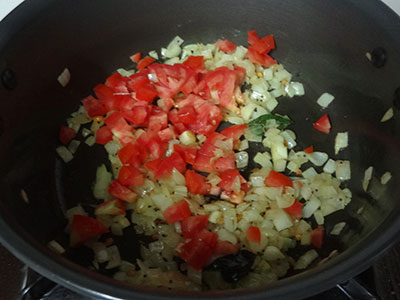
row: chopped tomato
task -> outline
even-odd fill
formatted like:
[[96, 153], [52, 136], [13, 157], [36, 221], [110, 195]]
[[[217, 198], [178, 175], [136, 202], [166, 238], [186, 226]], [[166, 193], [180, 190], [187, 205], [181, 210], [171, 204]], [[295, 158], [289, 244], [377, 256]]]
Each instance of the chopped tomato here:
[[310, 146], [304, 150], [305, 153], [310, 154], [314, 152], [313, 146]]
[[154, 178], [157, 179], [163, 178], [167, 177], [171, 175], [174, 168], [178, 170], [180, 173], [184, 173], [186, 169], [186, 164], [179, 153], [174, 153], [170, 155], [170, 156], [163, 159], [158, 167], [157, 171], [154, 174]]
[[169, 127], [158, 132], [158, 135], [162, 142], [167, 142], [174, 139], [175, 137], [175, 133], [173, 128]]
[[239, 243], [233, 244], [231, 242], [225, 241], [220, 241], [219, 239], [214, 250], [214, 253], [217, 254], [225, 255], [234, 254], [238, 252], [239, 250]]
[[63, 144], [67, 145], [71, 140], [72, 139], [76, 136], [76, 132], [71, 128], [70, 128], [67, 126], [64, 125], [60, 127], [59, 138], [59, 139]]
[[85, 109], [90, 117], [102, 116], [106, 114], [107, 113], [107, 109], [105, 107], [102, 103], [102, 102], [98, 100], [92, 96], [89, 96], [82, 100], [82, 103]]
[[204, 195], [209, 193], [210, 189], [210, 184], [207, 183], [207, 178], [191, 170], [187, 170], [185, 176], [186, 181], [186, 185], [188, 189], [189, 192], [193, 194], [197, 194]]
[[163, 212], [163, 216], [164, 216], [168, 224], [172, 224], [179, 221], [182, 221], [191, 216], [191, 213], [190, 208], [186, 200], [182, 199], [182, 200], [170, 206]]
[[154, 62], [156, 60], [152, 57], [148, 56], [146, 56], [137, 63], [137, 68], [140, 72], [142, 70]]
[[218, 235], [207, 230], [203, 229], [197, 236], [193, 238], [178, 246], [177, 251], [179, 256], [192, 267], [198, 270], [201, 270], [213, 253], [216, 246], [217, 245]]
[[268, 53], [275, 48], [275, 44], [274, 39], [272, 35], [270, 35], [258, 40], [249, 47], [255, 51], [260, 54], [264, 54]]
[[149, 84], [150, 84], [150, 81], [147, 76], [145, 72], [138, 72], [140, 73], [135, 73], [130, 76], [127, 82], [128, 87], [130, 90], [131, 91], [136, 91], [141, 87], [144, 85]]
[[119, 199], [115, 198], [107, 201], [97, 206], [95, 210], [95, 215], [124, 215], [126, 210], [126, 205]]
[[162, 159], [160, 158], [158, 159], [152, 160], [145, 163], [144, 162], [144, 166], [154, 174], [157, 172], [160, 165], [162, 161]]
[[132, 108], [131, 112], [124, 112], [123, 115], [126, 119], [134, 125], [137, 126], [144, 126], [148, 122], [150, 115], [150, 107], [146, 105], [137, 105]]
[[198, 69], [203, 69], [204, 67], [204, 57], [202, 56], [189, 56], [184, 63], [186, 65], [190, 67], [195, 70]]
[[130, 57], [131, 61], [135, 63], [138, 63], [140, 61], [141, 57], [141, 54], [142, 53], [138, 52], [136, 53], [131, 56]]
[[109, 231], [102, 223], [95, 219], [90, 217], [79, 215], [74, 215], [71, 225], [70, 242], [71, 247], [77, 246], [82, 244], [91, 238]]
[[235, 51], [237, 47], [232, 41], [227, 40], [223, 40], [219, 39], [218, 41], [217, 39], [216, 45], [218, 48], [220, 50], [226, 53], [231, 53]]
[[174, 151], [178, 152], [184, 160], [187, 163], [193, 165], [195, 162], [197, 154], [197, 149], [190, 146], [181, 145], [179, 144], [175, 144], [174, 147]]
[[224, 135], [228, 138], [232, 138], [235, 141], [239, 140], [240, 137], [244, 134], [246, 129], [247, 129], [247, 124], [240, 124], [238, 125], [234, 125], [227, 128], [221, 131], [220, 133]]
[[250, 31], [248, 31], [248, 42], [251, 46], [252, 45], [258, 41], [259, 39], [259, 38], [256, 31], [254, 30]]
[[152, 132], [157, 132], [167, 127], [168, 123], [168, 116], [166, 112], [158, 108], [157, 109], [153, 108], [149, 119], [148, 130], [149, 132], [154, 131]]
[[313, 246], [317, 248], [321, 248], [323, 243], [324, 232], [325, 232], [324, 226], [320, 225], [318, 225], [318, 227], [312, 230], [311, 233], [311, 242]]
[[214, 168], [211, 162], [212, 156], [205, 155], [201, 153], [198, 152], [194, 163], [193, 165], [193, 169], [194, 169], [201, 172], [205, 172], [209, 173], [214, 172]]
[[163, 142], [162, 142], [157, 133], [148, 131], [138, 136], [140, 137], [136, 140], [138, 145], [143, 147], [149, 151], [152, 157], [152, 159], [158, 159], [162, 157], [165, 153], [167, 149], [168, 145], [167, 143]]
[[183, 220], [181, 223], [182, 236], [185, 238], [192, 238], [194, 237], [200, 232], [207, 227], [208, 223], [208, 219], [210, 217], [207, 215], [199, 215], [195, 216], [191, 216]]
[[113, 89], [119, 89], [119, 87], [127, 85], [126, 84], [124, 77], [118, 72], [116, 72], [114, 73], [106, 79], [105, 84], [107, 86]]
[[138, 194], [131, 190], [127, 187], [121, 184], [118, 180], [114, 180], [110, 185], [108, 191], [108, 193], [116, 197], [129, 203], [135, 202], [138, 197]]
[[98, 129], [96, 133], [96, 143], [103, 145], [107, 144], [108, 142], [112, 140], [113, 135], [111, 131], [107, 126], [103, 126]]
[[247, 188], [247, 184], [246, 180], [242, 177], [237, 169], [233, 169], [225, 172], [221, 174], [219, 174], [219, 176], [221, 180], [217, 185], [226, 191], [232, 191], [232, 186], [234, 183], [237, 177], [238, 177], [241, 185], [241, 189]]
[[142, 85], [136, 90], [136, 97], [138, 100], [145, 101], [151, 103], [157, 95], [157, 91], [151, 84], [147, 83]]
[[302, 210], [303, 204], [301, 202], [297, 201], [295, 201], [290, 207], [284, 208], [285, 211], [296, 218], [301, 218], [302, 216]]
[[328, 114], [324, 114], [319, 120], [314, 123], [313, 127], [318, 130], [324, 133], [329, 134], [331, 128], [331, 124], [329, 119]]
[[140, 171], [139, 172], [136, 168], [129, 166], [122, 166], [120, 170], [119, 171], [118, 181], [122, 184], [128, 186], [142, 186], [143, 184], [143, 176]]
[[181, 109], [179, 109], [178, 113], [178, 117], [180, 122], [187, 125], [190, 124], [194, 123], [196, 120], [196, 113], [193, 107], [189, 106], [186, 106]]
[[119, 150], [117, 154], [122, 164], [129, 164], [134, 167], [139, 168], [140, 167], [142, 162], [146, 160], [148, 155], [145, 149], [144, 149], [136, 144], [132, 143], [130, 143], [125, 146]]
[[261, 242], [261, 232], [259, 228], [259, 227], [254, 226], [250, 226], [247, 231], [246, 233], [246, 237], [249, 241], [260, 244]]
[[242, 67], [238, 66], [234, 66], [234, 70], [236, 73], [236, 85], [239, 86], [242, 84], [246, 76], [246, 69]]
[[123, 117], [123, 114], [120, 112], [113, 112], [112, 114], [107, 117], [104, 121], [104, 122], [109, 128], [116, 137], [122, 142], [123, 139], [124, 143], [130, 139], [133, 140], [133, 133], [132, 129]]
[[258, 64], [265, 67], [269, 67], [277, 63], [272, 57], [267, 54], [261, 54], [259, 53], [250, 46], [247, 51], [246, 56], [250, 61], [256, 64]]
[[219, 172], [224, 172], [230, 170], [236, 169], [236, 165], [235, 162], [236, 160], [235, 155], [233, 151], [226, 151], [224, 156], [219, 158], [215, 160], [214, 164], [214, 168], [216, 172], [221, 173]]
[[271, 187], [280, 187], [284, 186], [293, 187], [293, 183], [290, 179], [290, 178], [283, 174], [275, 171], [271, 170], [269, 174], [266, 178], [265, 181], [265, 185]]

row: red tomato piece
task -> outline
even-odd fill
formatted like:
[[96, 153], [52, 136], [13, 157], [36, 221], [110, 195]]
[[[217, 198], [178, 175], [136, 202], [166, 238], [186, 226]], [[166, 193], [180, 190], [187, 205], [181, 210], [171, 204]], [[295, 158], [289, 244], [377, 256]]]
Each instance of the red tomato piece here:
[[131, 143], [126, 145], [118, 151], [118, 156], [122, 164], [129, 164], [135, 168], [139, 168], [144, 160], [147, 159], [147, 155], [146, 150], [133, 143]]
[[137, 104], [138, 102], [129, 95], [115, 95], [114, 97], [116, 100], [117, 105], [118, 103], [118, 107], [114, 110], [120, 110], [123, 112], [127, 111], [131, 111]]
[[254, 226], [250, 226], [247, 231], [246, 233], [246, 237], [249, 241], [260, 244], [261, 242], [261, 232], [259, 228], [259, 227]]
[[108, 142], [112, 140], [113, 135], [111, 131], [107, 126], [103, 126], [98, 129], [96, 133], [96, 143], [103, 145], [107, 144]]
[[79, 215], [74, 215], [71, 225], [70, 242], [70, 247], [74, 247], [82, 244], [91, 238], [109, 231], [102, 223], [95, 219], [90, 217]]
[[140, 171], [139, 172], [136, 168], [129, 166], [122, 166], [119, 172], [118, 181], [122, 184], [128, 186], [133, 186], [138, 187], [143, 185], [143, 180], [144, 180], [143, 176]]
[[207, 183], [207, 178], [191, 170], [187, 170], [185, 176], [186, 181], [186, 185], [188, 189], [189, 192], [193, 194], [197, 194], [204, 195], [209, 194], [210, 189], [210, 185], [211, 184]]
[[198, 215], [196, 216], [191, 216], [183, 220], [181, 223], [182, 236], [187, 239], [188, 238], [192, 238], [194, 237], [200, 232], [207, 227], [208, 223], [208, 220], [209, 216], [207, 215]]
[[297, 201], [295, 201], [292, 206], [283, 209], [285, 210], [285, 211], [296, 218], [301, 218], [302, 216], [302, 210], [303, 204], [301, 202]]
[[227, 40], [223, 40], [219, 39], [216, 43], [216, 47], [223, 52], [227, 53], [231, 53], [235, 51], [237, 47], [232, 41]]
[[134, 139], [132, 127], [130, 126], [129, 125], [123, 117], [123, 114], [120, 112], [113, 112], [112, 114], [107, 117], [104, 121], [104, 123], [108, 126], [111, 131], [119, 140], [123, 145], [133, 141]]
[[258, 36], [256, 31], [254, 30], [250, 31], [248, 31], [248, 42], [251, 46], [252, 45], [258, 41], [259, 41], [260, 38]]
[[258, 40], [250, 46], [253, 50], [260, 54], [264, 54], [268, 53], [275, 48], [275, 44], [274, 39], [272, 35], [270, 35]]
[[121, 184], [118, 180], [114, 180], [110, 185], [108, 190], [109, 194], [110, 194], [116, 197], [129, 203], [135, 202], [138, 197], [138, 194], [131, 190], [127, 187]]
[[273, 50], [276, 47], [275, 44], [274, 36], [273, 35], [270, 35], [266, 36], [261, 39], [263, 42], [263, 43], [267, 45], [269, 49]]
[[118, 72], [116, 72], [114, 73], [106, 79], [105, 84], [107, 86], [114, 89], [115, 88], [119, 88], [117, 87], [123, 86], [126, 84], [124, 80], [124, 77]]
[[134, 106], [130, 112], [124, 112], [123, 115], [126, 119], [134, 125], [137, 126], [144, 126], [148, 122], [150, 115], [150, 108], [149, 106], [137, 105], [138, 106]]
[[145, 84], [139, 87], [136, 92], [136, 97], [138, 100], [145, 101], [149, 103], [151, 103], [157, 95], [157, 91], [152, 85], [148, 83], [149, 84]]
[[269, 174], [266, 178], [265, 181], [265, 185], [271, 187], [280, 187], [284, 186], [293, 187], [293, 183], [290, 179], [290, 178], [283, 174], [275, 171], [271, 170]]
[[146, 56], [137, 63], [137, 68], [140, 72], [142, 70], [154, 62], [156, 60], [152, 57], [148, 56]]
[[196, 237], [180, 245], [177, 249], [178, 255], [191, 266], [197, 270], [201, 270], [204, 265], [205, 265], [212, 254], [217, 244], [218, 235], [207, 230], [203, 229]]
[[256, 64], [258, 64], [265, 67], [269, 67], [277, 63], [274, 59], [267, 54], [261, 54], [259, 53], [250, 46], [247, 51], [246, 56], [250, 61]]
[[328, 114], [324, 114], [319, 120], [314, 123], [313, 127], [318, 130], [324, 133], [329, 134], [331, 127], [331, 125]]
[[236, 85], [239, 86], [242, 84], [246, 76], [246, 69], [242, 67], [238, 66], [234, 66], [234, 70], [236, 73]]
[[228, 138], [232, 138], [234, 142], [235, 141], [239, 140], [241, 136], [245, 133], [245, 131], [247, 128], [247, 124], [241, 124], [237, 125], [234, 125], [227, 128], [221, 131], [220, 133]]
[[175, 137], [175, 133], [173, 129], [173, 128], [168, 127], [158, 132], [158, 135], [162, 142], [167, 142], [174, 139]]
[[98, 98], [108, 111], [113, 110], [117, 110], [118, 108], [118, 104], [117, 100], [114, 96], [114, 89], [106, 85], [102, 84], [98, 84], [98, 85], [93, 88], [95, 89], [93, 89], [95, 93], [97, 98]]
[[92, 96], [88, 96], [82, 100], [82, 103], [85, 109], [90, 117], [102, 116], [104, 115], [108, 112], [106, 108], [102, 103], [102, 102], [98, 100]]
[[157, 172], [160, 165], [162, 161], [162, 159], [160, 158], [158, 159], [146, 162], [144, 165], [147, 169], [151, 171], [155, 174]]
[[203, 69], [204, 67], [204, 57], [202, 56], [189, 56], [183, 64], [184, 64], [190, 67], [195, 70], [199, 69]]
[[159, 165], [157, 170], [154, 174], [154, 179], [158, 179], [167, 177], [171, 175], [174, 168], [183, 174], [185, 172], [186, 168], [186, 164], [179, 153], [175, 152], [168, 157], [164, 158]]
[[217, 173], [218, 171], [218, 173], [236, 169], [236, 165], [235, 162], [236, 160], [235, 155], [233, 151], [226, 151], [224, 156], [223, 157], [219, 157], [214, 163], [214, 168]]
[[196, 157], [197, 153], [197, 149], [192, 147], [178, 144], [175, 144], [174, 147], [174, 151], [178, 152], [184, 160], [187, 163], [193, 165], [195, 162]]
[[149, 131], [157, 132], [167, 127], [168, 123], [168, 116], [166, 112], [158, 108], [153, 108], [153, 112], [152, 110], [149, 120], [149, 124], [148, 127]]
[[225, 255], [234, 254], [238, 252], [239, 250], [239, 243], [233, 244], [231, 242], [225, 241], [218, 241], [214, 250], [214, 253], [217, 254]]
[[180, 122], [187, 125], [190, 124], [194, 123], [196, 120], [196, 113], [193, 107], [190, 106], [186, 106], [181, 109], [179, 109], [178, 114], [178, 118]]
[[148, 84], [150, 84], [150, 80], [148, 78], [146, 73], [144, 72], [138, 72], [140, 73], [135, 73], [130, 76], [127, 82], [129, 90], [132, 91], [136, 91], [142, 86]]
[[197, 170], [197, 171], [210, 173], [214, 172], [214, 168], [211, 162], [212, 156], [205, 155], [201, 153], [198, 152], [196, 156], [196, 157], [195, 161], [193, 165], [193, 169]]
[[95, 215], [124, 215], [126, 210], [126, 205], [119, 199], [115, 198], [107, 201], [97, 206], [95, 210]]
[[179, 221], [182, 221], [191, 216], [191, 213], [190, 208], [186, 200], [182, 199], [182, 200], [170, 206], [163, 212], [163, 216], [164, 216], [168, 224], [172, 224]]
[[60, 127], [59, 138], [59, 139], [62, 143], [66, 145], [76, 136], [76, 132], [71, 128], [70, 128], [67, 126], [64, 125]]
[[239, 177], [240, 182], [241, 186], [241, 189], [244, 190], [247, 188], [247, 184], [246, 180], [242, 177], [237, 169], [233, 169], [225, 172], [221, 174], [219, 174], [219, 176], [221, 180], [217, 185], [226, 191], [232, 191], [232, 186], [237, 177]]
[[305, 153], [310, 154], [314, 152], [313, 146], [310, 146], [304, 150]]
[[130, 57], [131, 61], [135, 63], [138, 63], [140, 61], [141, 57], [141, 54], [142, 53], [138, 52], [136, 53], [131, 56]]
[[324, 233], [325, 231], [324, 226], [320, 225], [318, 225], [318, 227], [312, 230], [311, 233], [311, 242], [313, 246], [317, 248], [321, 248], [323, 243]]

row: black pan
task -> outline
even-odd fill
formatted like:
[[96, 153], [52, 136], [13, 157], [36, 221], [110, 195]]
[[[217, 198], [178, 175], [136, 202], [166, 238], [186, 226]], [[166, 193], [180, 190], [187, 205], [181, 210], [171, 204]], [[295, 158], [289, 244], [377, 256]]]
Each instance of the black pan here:
[[[184, 298], [287, 299], [303, 298], [320, 292], [361, 272], [398, 239], [400, 203], [397, 198], [400, 193], [400, 126], [397, 109], [393, 119], [385, 123], [379, 121], [390, 106], [400, 107], [399, 91], [395, 100], [395, 90], [400, 86], [400, 19], [380, 1], [328, 0], [284, 1], [280, 0], [220, 1], [105, 1], [27, 0], [0, 24], [0, 68], [2, 83], [0, 87], [0, 184], [2, 195], [0, 202], [0, 241], [19, 258], [41, 274], [78, 292], [99, 298], [146, 299]], [[346, 210], [327, 217], [327, 232], [337, 221], [346, 221], [349, 227], [339, 240], [332, 240], [322, 256], [337, 247], [342, 252], [329, 262], [267, 286], [245, 290], [193, 293], [157, 291], [140, 287], [130, 287], [82, 267], [90, 262], [90, 254], [82, 250], [70, 251], [63, 257], [53, 253], [44, 245], [54, 238], [63, 239], [64, 210], [80, 202], [94, 204], [89, 188], [94, 178], [94, 169], [104, 153], [99, 150], [94, 158], [82, 147], [75, 160], [66, 167], [55, 157], [58, 129], [68, 115], [77, 108], [80, 100], [89, 93], [92, 87], [121, 66], [129, 67], [129, 56], [136, 51], [144, 52], [164, 46], [178, 33], [187, 42], [212, 42], [223, 37], [245, 45], [247, 31], [254, 29], [262, 35], [274, 33], [278, 47], [272, 55], [294, 74], [294, 80], [304, 83], [307, 95], [293, 100], [283, 99], [278, 110], [289, 114], [295, 121], [294, 129], [304, 146], [312, 144], [332, 155], [333, 138], [303, 130], [322, 114], [314, 102], [321, 93], [328, 92], [337, 97], [329, 108], [334, 133], [341, 131], [350, 131], [350, 147], [340, 158], [352, 160], [352, 182], [353, 200]], [[361, 184], [364, 170], [372, 164], [376, 175], [389, 171], [394, 176], [385, 189], [376, 189], [370, 194], [362, 193]], [[67, 88], [61, 88], [56, 79], [66, 66], [72, 72], [72, 79]], [[126, 243], [120, 250], [134, 257], [137, 253], [138, 243]], [[374, 64], [366, 59], [365, 53], [378, 47], [384, 48], [374, 52]], [[21, 196], [21, 188], [28, 194], [29, 204]]]

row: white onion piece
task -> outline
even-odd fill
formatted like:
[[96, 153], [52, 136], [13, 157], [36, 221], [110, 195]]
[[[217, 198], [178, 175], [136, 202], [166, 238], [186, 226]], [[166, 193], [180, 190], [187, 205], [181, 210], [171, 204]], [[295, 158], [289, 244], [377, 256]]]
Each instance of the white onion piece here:
[[223, 228], [219, 230], [218, 229], [217, 235], [218, 233], [219, 240], [223, 241], [227, 241], [233, 244], [236, 244], [237, 242], [237, 237], [231, 232]]
[[127, 70], [123, 68], [119, 68], [118, 70], [117, 68], [117, 71], [120, 75], [124, 77], [128, 77], [134, 74], [136, 72], [133, 70]]
[[118, 143], [114, 141], [107, 142], [104, 146], [108, 154], [112, 155], [116, 155], [119, 150], [121, 149], [121, 145]]
[[273, 246], [267, 246], [264, 252], [263, 256], [266, 260], [271, 261], [276, 261], [280, 259], [284, 259], [285, 257], [281, 251], [277, 247]]
[[48, 248], [55, 252], [59, 254], [63, 254], [66, 251], [65, 248], [60, 245], [57, 241], [53, 240], [51, 241], [47, 244]]
[[81, 142], [78, 140], [72, 139], [74, 140], [71, 140], [68, 146], [68, 150], [74, 155], [77, 150]]
[[213, 223], [217, 223], [217, 220], [221, 218], [222, 216], [222, 212], [220, 211], [213, 211], [209, 216], [209, 222]]
[[153, 50], [149, 52], [148, 55], [153, 58], [157, 60], [159, 59], [159, 58], [158, 54], [156, 50]]
[[313, 214], [316, 221], [318, 225], [323, 225], [324, 223], [324, 217], [321, 211], [322, 210], [318, 210], [313, 213], [315, 214]]
[[335, 161], [331, 159], [329, 159], [326, 163], [324, 167], [323, 168], [323, 172], [330, 174], [333, 174], [335, 171]]
[[97, 168], [96, 174], [96, 178], [93, 190], [94, 197], [97, 199], [106, 199], [109, 194], [108, 193], [108, 188], [112, 180], [112, 175], [109, 171], [108, 173], [106, 166], [103, 164]]
[[108, 263], [105, 268], [106, 269], [111, 269], [117, 267], [121, 265], [121, 260], [119, 252], [118, 247], [114, 245], [108, 248], [107, 249], [108, 254], [110, 259], [109, 259]]
[[179, 139], [181, 143], [185, 145], [189, 145], [194, 143], [196, 142], [196, 138], [192, 131], [188, 130], [187, 130], [180, 134]]
[[242, 152], [235, 153], [236, 161], [236, 167], [240, 169], [240, 168], [244, 168], [247, 167], [248, 163], [249, 157], [248, 153], [244, 151], [240, 151]]
[[345, 226], [346, 226], [346, 223], [344, 222], [340, 222], [336, 224], [335, 225], [331, 231], [330, 234], [333, 235], [340, 235], [340, 234]]
[[321, 152], [316, 151], [309, 154], [308, 155], [309, 160], [316, 166], [321, 166], [328, 160], [328, 156], [326, 153], [322, 152]]
[[247, 150], [249, 147], [248, 141], [246, 139], [241, 141], [240, 141], [238, 149], [240, 151]]
[[56, 148], [56, 151], [57, 153], [65, 163], [66, 163], [70, 162], [73, 158], [73, 154], [64, 146], [60, 146]]
[[96, 140], [94, 136], [90, 136], [85, 140], [85, 144], [89, 145], [87, 146], [92, 146], [94, 145]]
[[329, 104], [333, 101], [335, 97], [332, 95], [328, 93], [324, 93], [318, 98], [317, 102], [320, 106], [324, 108], [328, 107]]
[[335, 162], [335, 168], [336, 178], [340, 179], [342, 181], [348, 180], [351, 178], [351, 174], [350, 161], [346, 160], [339, 160]]
[[335, 143], [334, 147], [335, 151], [335, 154], [338, 154], [340, 150], [341, 150], [347, 147], [348, 145], [348, 133], [346, 132], [339, 132], [336, 137], [335, 139]]
[[318, 259], [318, 253], [316, 252], [317, 251], [313, 249], [308, 251], [298, 259], [294, 266], [294, 267], [295, 270], [299, 270], [307, 268], [317, 257]]
[[288, 228], [292, 227], [293, 225], [291, 218], [284, 210], [280, 209], [275, 211], [275, 216], [273, 220], [273, 223], [275, 227], [278, 231], [281, 231]]
[[312, 197], [305, 205], [303, 208], [303, 216], [304, 218], [308, 218], [312, 216], [316, 210], [320, 207], [321, 203], [320, 200], [315, 197]]
[[273, 164], [274, 168], [275, 171], [278, 172], [284, 172], [285, 170], [287, 161], [284, 159], [280, 159], [278, 160], [274, 160]]
[[381, 184], [384, 185], [388, 183], [392, 177], [392, 176], [390, 172], [386, 172], [382, 175], [381, 180]]
[[187, 276], [190, 280], [190, 281], [199, 285], [203, 284], [202, 283], [202, 270], [197, 270], [195, 269], [189, 265], [188, 264], [187, 271]]
[[381, 121], [381, 122], [385, 122], [391, 119], [393, 116], [394, 115], [393, 108], [389, 108], [385, 113], [382, 118]]
[[318, 174], [314, 168], [312, 167], [311, 167], [306, 170], [302, 172], [302, 176], [306, 179], [308, 179], [314, 177]]
[[68, 68], [65, 68], [61, 74], [59, 75], [57, 79], [60, 84], [62, 87], [66, 87], [68, 84], [70, 80], [71, 76], [70, 71], [69, 72]]
[[365, 192], [367, 191], [369, 184], [370, 181], [372, 177], [373, 167], [371, 166], [367, 168], [364, 173], [364, 177], [362, 183], [362, 187]]
[[264, 152], [264, 153], [259, 152], [254, 156], [253, 161], [259, 164], [264, 168], [272, 168], [272, 164], [270, 160], [271, 158], [270, 154], [268, 152]]
[[284, 138], [288, 145], [289, 150], [290, 149], [294, 148], [297, 144], [295, 140], [295, 136], [293, 139], [293, 136], [287, 131], [289, 130], [286, 130], [282, 132], [281, 135]]

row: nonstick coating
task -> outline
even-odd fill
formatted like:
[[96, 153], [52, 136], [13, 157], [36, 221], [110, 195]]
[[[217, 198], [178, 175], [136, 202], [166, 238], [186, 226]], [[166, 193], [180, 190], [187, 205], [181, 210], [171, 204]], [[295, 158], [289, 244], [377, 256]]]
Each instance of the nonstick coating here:
[[[294, 299], [313, 295], [353, 276], [369, 266], [376, 257], [396, 241], [399, 226], [400, 160], [399, 122], [397, 109], [394, 119], [382, 124], [380, 120], [387, 109], [393, 105], [394, 91], [399, 86], [400, 54], [400, 19], [380, 1], [330, 1], [326, 0], [288, 1], [279, 0], [221, 1], [127, 1], [56, 1], [28, 0], [0, 24], [0, 69], [3, 83], [0, 88], [0, 185], [2, 192], [0, 203], [0, 239], [14, 254], [43, 275], [79, 292], [100, 298], [163, 299], [173, 296], [187, 298], [217, 297], [241, 299]], [[238, 44], [246, 44], [247, 31], [255, 29], [262, 35], [274, 33], [278, 48], [272, 55], [294, 75], [293, 80], [303, 82], [306, 96], [281, 100], [277, 112], [290, 115], [301, 148], [310, 145], [333, 156], [334, 135], [338, 132], [349, 131], [350, 147], [339, 154], [338, 159], [350, 159], [352, 163], [352, 180], [349, 186], [353, 192], [353, 200], [346, 210], [327, 217], [327, 232], [339, 221], [347, 222], [348, 228], [339, 240], [331, 240], [321, 255], [325, 257], [332, 248], [340, 248], [343, 252], [328, 263], [265, 287], [244, 290], [197, 293], [171, 292], [158, 292], [140, 287], [129, 287], [80, 266], [90, 263], [90, 253], [81, 249], [61, 257], [49, 251], [44, 245], [53, 238], [65, 243], [63, 211], [79, 202], [88, 207], [95, 203], [90, 188], [95, 176], [95, 171], [105, 154], [99, 145], [89, 150], [85, 144], [81, 146], [74, 160], [66, 166], [54, 155], [59, 127], [70, 113], [77, 109], [80, 100], [89, 94], [92, 87], [120, 67], [130, 67], [129, 56], [136, 51], [146, 52], [166, 45], [177, 34], [189, 42], [211, 43], [220, 38], [230, 39]], [[309, 129], [323, 113], [315, 101], [324, 91], [336, 96], [327, 110], [334, 128], [330, 136]], [[137, 256], [140, 236], [130, 231], [128, 239], [119, 240], [122, 256], [132, 259]], [[383, 67], [377, 69], [366, 59], [365, 53], [381, 46], [386, 50], [387, 60]], [[361, 188], [362, 172], [371, 165], [375, 168], [371, 194], [363, 193]], [[61, 88], [56, 79], [66, 66], [71, 71], [72, 79], [66, 88]], [[384, 171], [390, 171], [394, 177], [383, 190], [377, 182]], [[20, 194], [22, 188], [27, 193], [30, 203], [25, 202]]]

